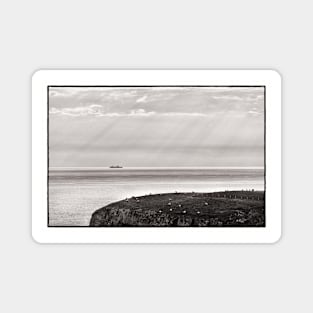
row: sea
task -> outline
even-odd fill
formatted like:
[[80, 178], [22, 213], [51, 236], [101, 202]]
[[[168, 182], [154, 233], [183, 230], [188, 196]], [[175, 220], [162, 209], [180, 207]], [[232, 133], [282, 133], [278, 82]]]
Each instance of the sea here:
[[141, 196], [150, 194], [184, 192], [209, 192], [231, 190], [264, 190], [264, 168], [54, 168], [50, 168], [48, 180], [48, 212], [49, 226], [88, 226], [92, 213], [96, 210], [110, 203], [134, 196]]

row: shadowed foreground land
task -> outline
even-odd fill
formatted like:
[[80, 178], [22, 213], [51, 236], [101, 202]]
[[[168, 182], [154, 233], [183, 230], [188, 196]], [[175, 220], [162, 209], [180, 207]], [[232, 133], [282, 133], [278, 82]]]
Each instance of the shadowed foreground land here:
[[134, 197], [110, 204], [98, 210], [93, 213], [90, 222], [90, 226], [111, 227], [178, 227], [182, 226], [199, 227], [217, 227], [221, 226], [232, 227], [260, 227], [265, 226], [265, 211], [264, 192], [258, 191], [225, 191], [227, 192], [203, 193], [180, 193], [160, 194], [138, 197]]

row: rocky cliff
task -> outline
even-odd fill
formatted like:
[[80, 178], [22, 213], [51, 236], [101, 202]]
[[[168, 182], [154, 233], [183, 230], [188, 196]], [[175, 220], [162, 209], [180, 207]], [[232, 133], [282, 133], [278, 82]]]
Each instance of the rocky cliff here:
[[206, 193], [182, 193], [153, 195], [140, 197], [135, 197], [110, 204], [98, 210], [93, 213], [90, 222], [90, 226], [97, 227], [158, 227], [215, 226], [265, 226], [265, 219], [264, 196], [264, 192], [242, 192], [234, 192]]

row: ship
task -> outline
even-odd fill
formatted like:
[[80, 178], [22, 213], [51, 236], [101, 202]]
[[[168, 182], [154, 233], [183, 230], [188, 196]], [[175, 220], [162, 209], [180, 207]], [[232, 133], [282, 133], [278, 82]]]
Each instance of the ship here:
[[111, 165], [110, 168], [124, 168], [122, 166], [118, 165]]

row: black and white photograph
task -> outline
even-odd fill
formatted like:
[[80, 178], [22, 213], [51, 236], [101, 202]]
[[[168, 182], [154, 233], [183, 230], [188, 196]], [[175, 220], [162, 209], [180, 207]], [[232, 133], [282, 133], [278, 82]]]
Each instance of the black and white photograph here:
[[266, 227], [266, 198], [266, 85], [174, 85], [99, 86], [81, 85], [48, 85], [47, 90], [48, 98], [47, 118], [48, 158], [47, 227]]
[[312, 34], [313, 24], [312, 11], [313, 3], [309, 1], [133, 1], [52, 1], [5, 1], [0, 2], [1, 22], [1, 183], [1, 290], [0, 313], [83, 313], [104, 311], [110, 313], [200, 313], [208, 311], [219, 313], [313, 312], [312, 287], [313, 276], [311, 179], [313, 152], [310, 135], [313, 131], [312, 78], [313, 53]]

